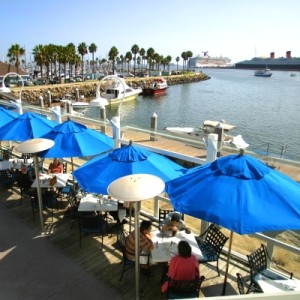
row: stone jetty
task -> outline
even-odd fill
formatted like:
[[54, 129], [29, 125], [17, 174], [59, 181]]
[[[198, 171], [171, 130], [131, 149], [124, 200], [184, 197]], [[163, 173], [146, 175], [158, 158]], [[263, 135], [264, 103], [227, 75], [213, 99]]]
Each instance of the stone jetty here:
[[[96, 89], [99, 82], [98, 80], [90, 80], [88, 81], [62, 84], [46, 85], [32, 86], [24, 87], [22, 93], [22, 100], [27, 103], [33, 105], [39, 105], [39, 97], [42, 96], [46, 102], [47, 98], [50, 90], [52, 102], [58, 101], [63, 98], [66, 94], [70, 94], [76, 97], [78, 91], [80, 96], [84, 96], [84, 99], [88, 99], [95, 96]], [[211, 78], [203, 73], [187, 73], [189, 74], [177, 75], [163, 76], [167, 81], [169, 86], [178, 84], [182, 84], [201, 81], [206, 80]], [[138, 77], [139, 78], [125, 78], [126, 83], [134, 87], [143, 86], [141, 85], [148, 86], [156, 77], [146, 77], [142, 78]], [[12, 92], [13, 96], [17, 98], [19, 94], [20, 87], [12, 88]], [[107, 83], [105, 80], [101, 85], [101, 89], [104, 90]]]

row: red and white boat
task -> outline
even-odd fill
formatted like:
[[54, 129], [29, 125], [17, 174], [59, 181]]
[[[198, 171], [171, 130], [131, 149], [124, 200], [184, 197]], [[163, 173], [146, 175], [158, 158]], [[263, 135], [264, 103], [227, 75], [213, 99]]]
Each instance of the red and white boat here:
[[145, 84], [143, 88], [142, 88], [144, 96], [145, 95], [155, 95], [163, 93], [167, 90], [168, 86], [167, 81], [163, 78], [156, 78], [152, 83], [151, 82], [149, 86], [145, 86]]

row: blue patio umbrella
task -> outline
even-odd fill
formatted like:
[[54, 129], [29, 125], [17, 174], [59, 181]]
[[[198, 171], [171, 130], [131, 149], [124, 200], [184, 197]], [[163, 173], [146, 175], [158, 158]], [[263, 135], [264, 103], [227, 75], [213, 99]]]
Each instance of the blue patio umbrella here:
[[129, 145], [115, 150], [110, 153], [98, 156], [92, 159], [73, 172], [73, 175], [83, 189], [89, 192], [107, 194], [107, 189], [110, 183], [119, 178], [127, 175], [143, 173], [157, 176], [164, 180], [165, 182], [183, 175], [186, 171], [186, 169], [167, 158], [163, 156], [146, 150], [140, 147], [129, 144]]
[[10, 121], [0, 128], [0, 140], [15, 141], [25, 141], [31, 139], [40, 137], [51, 130], [57, 123], [47, 119], [38, 114], [30, 112], [27, 112]]
[[2, 107], [0, 107], [0, 128], [9, 122], [15, 119], [20, 115], [16, 113]]
[[[231, 235], [229, 249], [229, 254], [231, 249], [233, 231], [240, 234], [248, 234], [259, 232], [278, 230], [296, 229], [300, 229], [300, 184], [276, 170], [272, 169], [260, 161], [250, 156], [242, 155], [231, 155], [220, 158], [213, 162], [199, 167], [194, 168], [181, 177], [166, 183], [166, 190], [175, 209], [181, 212], [209, 222], [218, 224], [231, 230]], [[226, 288], [227, 268], [225, 275], [224, 288]], [[229, 265], [229, 255], [228, 255], [227, 269]]]
[[79, 157], [90, 156], [105, 152], [111, 150], [113, 147], [113, 139], [109, 137], [104, 134], [88, 128], [86, 126], [71, 120], [68, 120], [56, 126], [42, 137], [48, 139], [55, 141], [55, 145], [51, 148], [43, 152], [39, 153], [40, 157], [51, 158], [58, 157], [56, 158], [71, 157]]

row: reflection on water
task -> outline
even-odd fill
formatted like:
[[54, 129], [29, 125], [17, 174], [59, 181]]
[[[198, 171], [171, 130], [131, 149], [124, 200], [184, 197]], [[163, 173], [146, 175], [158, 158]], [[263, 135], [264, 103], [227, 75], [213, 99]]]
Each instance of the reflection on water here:
[[[202, 82], [170, 86], [165, 95], [155, 96], [139, 96], [136, 101], [122, 104], [121, 115], [122, 126], [129, 125], [149, 129], [151, 117], [155, 111], [158, 117], [158, 129], [162, 129], [167, 126], [179, 126], [196, 127], [206, 119], [217, 120], [223, 119], [238, 127], [230, 132], [234, 135], [241, 134], [246, 142], [250, 144], [249, 150], [259, 151], [265, 154], [269, 143], [269, 153], [279, 156], [282, 150], [283, 157], [300, 160], [300, 134], [299, 130], [300, 124], [300, 107], [299, 103], [300, 87], [300, 73], [295, 77], [290, 77], [290, 72], [274, 71], [272, 78], [265, 78], [255, 77], [252, 70], [236, 70], [208, 69], [203, 71], [212, 78]], [[107, 108], [107, 118], [109, 119], [117, 113], [117, 106]], [[98, 118], [98, 113], [93, 108], [86, 111], [86, 116]]]

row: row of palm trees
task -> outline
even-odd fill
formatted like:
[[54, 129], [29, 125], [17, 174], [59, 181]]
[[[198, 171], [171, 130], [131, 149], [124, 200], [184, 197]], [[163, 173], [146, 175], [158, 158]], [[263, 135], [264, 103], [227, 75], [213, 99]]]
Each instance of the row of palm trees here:
[[[46, 68], [47, 79], [50, 74], [61, 74], [61, 66], [64, 66], [64, 71], [67, 70], [67, 64], [69, 67], [69, 73], [74, 75], [73, 70], [81, 66], [81, 73], [83, 78], [84, 70], [84, 56], [89, 53], [93, 54], [91, 64], [93, 73], [95, 73], [95, 65], [108, 63], [106, 59], [98, 60], [100, 59], [94, 57], [97, 50], [97, 46], [94, 42], [88, 46], [84, 41], [76, 47], [72, 42], [64, 46], [52, 44], [45, 45], [39, 44], [34, 47], [32, 51], [35, 63], [39, 66], [41, 77], [43, 74], [43, 68]], [[135, 43], [125, 55], [120, 55], [118, 50], [114, 45], [110, 50], [108, 54], [108, 59], [112, 65], [112, 73], [116, 68], [116, 64], [122, 68], [127, 64], [128, 72], [129, 72], [132, 59], [134, 76], [136, 72], [136, 67], [143, 69], [143, 68], [151, 70], [160, 70], [161, 65], [165, 71], [166, 66], [169, 66], [173, 58], [169, 55], [165, 57], [156, 52], [153, 48], [149, 48], [147, 51], [136, 44]], [[19, 66], [25, 62], [22, 58], [26, 54], [25, 49], [18, 44], [13, 44], [8, 50], [7, 56], [10, 63], [14, 63], [17, 69], [19, 73]], [[190, 51], [186, 51], [181, 53], [181, 57], [183, 60], [183, 69], [187, 67], [187, 62], [194, 54]], [[177, 71], [180, 58], [178, 55], [175, 60], [177, 64]]]

